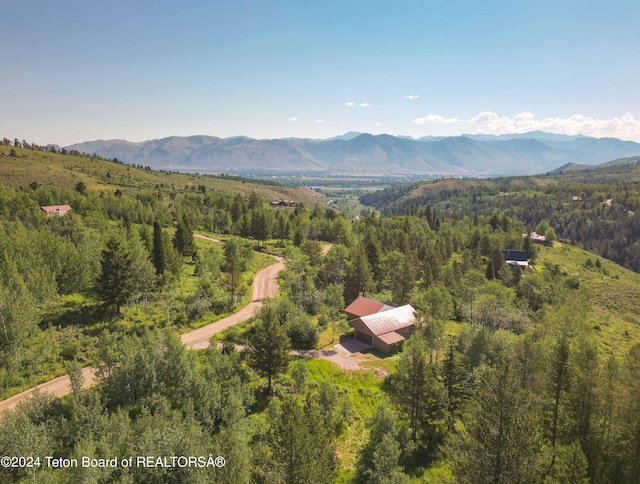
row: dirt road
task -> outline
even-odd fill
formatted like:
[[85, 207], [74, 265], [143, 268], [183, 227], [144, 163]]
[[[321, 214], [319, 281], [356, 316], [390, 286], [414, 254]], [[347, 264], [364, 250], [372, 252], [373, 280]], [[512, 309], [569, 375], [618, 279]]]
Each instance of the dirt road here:
[[[284, 258], [273, 256], [277, 259], [276, 263], [260, 271], [254, 279], [253, 286], [252, 301], [239, 311], [225, 318], [198, 329], [182, 335], [181, 339], [188, 349], [199, 349], [209, 347], [209, 338], [215, 334], [231, 326], [246, 320], [253, 316], [261, 306], [264, 298], [277, 296], [278, 290], [277, 276], [279, 272], [284, 269]], [[13, 409], [21, 402], [31, 397], [36, 390], [49, 393], [56, 397], [61, 397], [71, 392], [71, 383], [67, 374], [18, 394], [0, 402], [0, 412]], [[96, 367], [87, 367], [82, 370], [85, 382], [82, 388], [88, 388], [96, 383]], [[195, 234], [194, 236], [212, 241], [217, 240]]]
[[222, 243], [222, 241], [218, 239], [216, 239], [206, 236], [199, 234], [195, 233], [193, 234], [194, 238], [198, 238], [204, 240], [205, 240], [216, 243]]
[[262, 304], [263, 299], [269, 297], [275, 297], [278, 292], [278, 286], [277, 277], [279, 272], [284, 269], [284, 260], [280, 257], [273, 256], [278, 259], [278, 262], [260, 271], [256, 276], [253, 283], [252, 301], [246, 306], [239, 311], [225, 318], [198, 329], [182, 335], [181, 339], [188, 349], [201, 349], [209, 346], [209, 339], [215, 334], [229, 327], [251, 318], [255, 314]]
[[[21, 402], [31, 397], [36, 391], [53, 394], [56, 397], [61, 397], [71, 392], [71, 383], [68, 375], [64, 375], [44, 383], [20, 393], [0, 402], [0, 412], [13, 409]], [[96, 384], [95, 367], [87, 367], [82, 369], [84, 380], [83, 388], [87, 388]]]

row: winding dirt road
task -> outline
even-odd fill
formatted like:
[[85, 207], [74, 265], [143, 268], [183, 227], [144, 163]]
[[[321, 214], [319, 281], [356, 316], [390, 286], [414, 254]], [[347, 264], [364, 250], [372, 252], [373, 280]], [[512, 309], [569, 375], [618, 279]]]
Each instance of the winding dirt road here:
[[246, 306], [237, 312], [227, 317], [203, 327], [182, 335], [181, 339], [188, 349], [200, 349], [209, 347], [209, 339], [215, 334], [229, 327], [244, 321], [252, 317], [260, 307], [264, 298], [277, 296], [278, 290], [278, 286], [277, 277], [280, 271], [284, 269], [284, 260], [280, 257], [274, 255], [278, 262], [260, 271], [256, 276], [253, 282], [253, 286], [252, 301]]
[[[277, 259], [276, 263], [260, 271], [254, 278], [253, 285], [252, 301], [246, 306], [237, 312], [225, 318], [190, 332], [182, 335], [181, 339], [188, 349], [201, 349], [209, 346], [209, 339], [215, 334], [231, 326], [246, 320], [253, 316], [261, 306], [263, 298], [274, 297], [278, 294], [278, 286], [277, 277], [279, 272], [285, 268], [283, 257], [272, 256]], [[56, 397], [61, 397], [71, 392], [71, 385], [69, 375], [64, 375], [15, 395], [5, 400], [0, 402], [0, 412], [13, 409], [20, 403], [29, 398], [37, 391], [49, 393]], [[84, 381], [83, 389], [97, 384], [96, 367], [87, 367], [82, 370]], [[197, 234], [193, 234], [196, 237], [215, 242], [219, 241]]]

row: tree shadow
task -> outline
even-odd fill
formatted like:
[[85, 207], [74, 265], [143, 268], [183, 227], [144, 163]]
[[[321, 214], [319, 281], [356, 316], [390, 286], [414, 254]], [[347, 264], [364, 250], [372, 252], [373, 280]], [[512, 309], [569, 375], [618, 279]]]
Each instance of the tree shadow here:
[[42, 330], [52, 326], [60, 328], [65, 328], [71, 326], [82, 328], [86, 334], [97, 334], [102, 331], [95, 327], [100, 323], [107, 323], [114, 318], [113, 310], [101, 304], [95, 304], [85, 303], [79, 304], [69, 300], [54, 311], [49, 313], [44, 316], [39, 325]]

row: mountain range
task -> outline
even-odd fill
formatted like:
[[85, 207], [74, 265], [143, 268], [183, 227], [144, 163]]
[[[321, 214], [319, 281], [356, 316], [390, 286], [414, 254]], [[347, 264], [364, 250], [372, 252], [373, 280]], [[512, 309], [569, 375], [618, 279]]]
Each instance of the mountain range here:
[[474, 177], [508, 175], [527, 175], [545, 173], [568, 163], [590, 165], [603, 163], [616, 159], [640, 155], [640, 143], [612, 138], [594, 138], [580, 135], [570, 136], [535, 131], [529, 133], [494, 136], [488, 135], [467, 135], [448, 137], [426, 137], [418, 139], [407, 137], [350, 132], [338, 137], [322, 140], [296, 138], [278, 139], [255, 139], [243, 136], [221, 138], [201, 135], [185, 137], [176, 136], [141, 142], [131, 142], [123, 140], [97, 140], [72, 145], [65, 148], [156, 169], [196, 172], [276, 174], [281, 173], [314, 173], [319, 174], [461, 176]]

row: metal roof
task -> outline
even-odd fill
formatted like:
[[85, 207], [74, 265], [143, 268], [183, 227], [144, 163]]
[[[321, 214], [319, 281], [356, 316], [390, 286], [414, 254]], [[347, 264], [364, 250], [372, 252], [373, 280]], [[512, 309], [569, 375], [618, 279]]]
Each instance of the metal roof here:
[[409, 304], [401, 307], [391, 309], [381, 312], [365, 316], [359, 318], [362, 322], [373, 334], [377, 336], [395, 331], [415, 324], [415, 310]]
[[41, 206], [40, 208], [44, 211], [48, 213], [51, 212], [58, 212], [63, 211], [65, 212], [73, 209], [70, 205], [54, 205], [52, 206]]
[[522, 261], [526, 262], [528, 260], [527, 257], [527, 252], [522, 250], [502, 250], [502, 253], [507, 260], [514, 261]]
[[350, 305], [345, 308], [345, 312], [356, 315], [358, 317], [366, 316], [391, 309], [393, 308], [387, 305], [365, 297], [359, 296]]
[[394, 331], [378, 336], [379, 340], [380, 340], [386, 344], [390, 345], [405, 340], [405, 337]]

